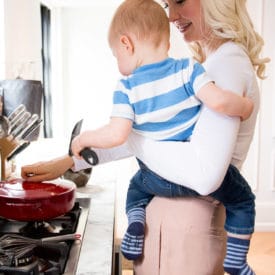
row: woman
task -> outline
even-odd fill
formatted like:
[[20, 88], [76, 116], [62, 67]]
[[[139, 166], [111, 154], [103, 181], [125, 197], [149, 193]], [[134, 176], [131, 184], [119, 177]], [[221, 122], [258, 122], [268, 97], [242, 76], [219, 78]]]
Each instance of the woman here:
[[[190, 142], [182, 143], [164, 142], [158, 143], [132, 134], [127, 145], [111, 150], [96, 150], [99, 157], [100, 163], [128, 156], [132, 152], [152, 170], [161, 176], [173, 182], [192, 188], [201, 194], [206, 195], [215, 190], [221, 183], [230, 162], [240, 168], [246, 156], [253, 135], [259, 103], [258, 90], [254, 69], [256, 70], [258, 77], [263, 78], [265, 63], [269, 60], [258, 58], [263, 44], [262, 39], [255, 33], [246, 10], [245, 0], [229, 0], [225, 1], [215, 0], [170, 0], [164, 2], [168, 7], [169, 18], [176, 26], [182, 34], [185, 41], [189, 43], [199, 61], [203, 62], [207, 72], [215, 80], [216, 84], [224, 89], [243, 92], [254, 100], [254, 111], [249, 119], [240, 123], [239, 119], [222, 116], [204, 108], [197, 124]], [[182, 260], [176, 265], [173, 257], [168, 253], [168, 260], [160, 254], [161, 247], [157, 248], [158, 253], [154, 259], [150, 256], [147, 243], [151, 245], [158, 242], [162, 237], [155, 238], [157, 242], [152, 242], [150, 238], [161, 234], [158, 226], [158, 231], [151, 236], [148, 232], [149, 239], [145, 240], [145, 250], [143, 263], [136, 265], [136, 274], [158, 274], [152, 270], [156, 267], [165, 266], [164, 274], [193, 274], [197, 275], [208, 274], [218, 274], [217, 270], [221, 271], [219, 256], [211, 257], [211, 264], [205, 265], [201, 264], [206, 257], [207, 253], [198, 257], [201, 247], [196, 250], [194, 245], [188, 243], [189, 247], [185, 247], [187, 252], [192, 247], [194, 258], [198, 264], [181, 265]], [[206, 202], [199, 199], [192, 199], [192, 208], [197, 210], [187, 213], [180, 209], [191, 201], [186, 199], [181, 199], [180, 202], [174, 200], [173, 203], [178, 203], [182, 216], [182, 221], [188, 216], [188, 223], [192, 225], [192, 231], [199, 232], [195, 229], [205, 225], [205, 233], [200, 245], [205, 243], [214, 244], [210, 248], [218, 253], [222, 252], [222, 240], [219, 229], [215, 230], [209, 221], [215, 218], [217, 207], [210, 202]], [[70, 157], [66, 156], [50, 161], [22, 167], [22, 177], [27, 178], [28, 173], [34, 175], [30, 180], [47, 180], [55, 178], [61, 175], [69, 168], [75, 166], [76, 170], [88, 167], [84, 161], [73, 161]], [[158, 204], [155, 199], [151, 204], [149, 211], [157, 216], [160, 206], [174, 214], [170, 201], [165, 200]], [[182, 259], [187, 258], [188, 254], [181, 254]], [[150, 222], [151, 215], [147, 213]], [[181, 231], [182, 236], [187, 231]], [[166, 217], [162, 216], [157, 222]], [[172, 271], [175, 266], [177, 271]], [[202, 217], [205, 222], [201, 223]], [[186, 224], [178, 227], [183, 228]], [[198, 240], [194, 240], [195, 245]]]
[[[211, 141], [207, 140], [204, 148], [202, 144], [203, 136], [213, 138], [213, 142], [217, 142], [217, 150], [225, 148], [219, 146], [220, 142], [215, 139], [207, 130], [213, 131], [217, 134], [220, 126], [220, 139], [230, 141], [236, 140], [231, 162], [240, 169], [245, 158], [253, 135], [259, 104], [258, 90], [254, 70], [255, 69], [259, 78], [263, 78], [264, 65], [269, 59], [259, 59], [259, 54], [263, 45], [263, 41], [254, 30], [248, 15], [244, 1], [193, 0], [177, 1], [164, 1], [169, 10], [169, 18], [184, 36], [185, 41], [189, 42], [194, 54], [199, 61], [203, 62], [207, 72], [212, 76], [218, 86], [239, 91], [244, 91], [246, 96], [251, 97], [254, 101], [255, 107], [253, 115], [248, 121], [240, 123], [238, 133], [230, 130], [229, 134], [223, 132], [226, 123], [218, 120], [214, 121], [213, 117], [209, 120], [211, 116], [210, 111], [203, 113], [200, 122], [205, 118], [204, 125], [197, 128], [191, 140], [196, 147], [199, 156], [197, 160], [198, 166], [202, 165], [204, 170], [208, 159], [210, 165], [204, 173], [199, 170], [195, 170], [188, 174], [198, 179], [198, 174], [212, 180], [211, 175], [215, 175], [213, 169], [218, 167], [211, 161], [215, 161], [216, 155], [220, 155], [219, 151], [213, 151], [215, 143], [208, 147]], [[192, 265], [191, 269], [186, 269], [184, 262], [177, 266], [176, 258], [185, 259], [189, 257], [185, 254], [178, 257], [174, 254], [172, 265], [162, 259], [172, 256], [165, 252], [157, 256], [163, 260], [157, 261], [157, 266], [166, 266], [160, 270], [164, 274], [175, 274], [184, 268], [183, 274], [218, 274], [218, 266], [215, 270], [215, 261], [209, 271], [204, 266], [198, 268]], [[177, 167], [173, 166], [169, 167], [169, 172], [161, 170], [163, 159], [146, 156], [145, 160], [150, 160], [146, 164], [158, 174], [175, 182], [186, 185], [184, 176], [178, 174]], [[155, 151], [169, 159], [181, 150], [178, 144], [174, 144], [174, 151], [170, 145], [170, 150], [163, 150], [164, 146], [157, 146], [149, 140], [145, 142], [148, 147], [143, 144], [144, 150], [149, 156]], [[173, 237], [167, 237], [167, 233], [161, 234], [160, 240], [165, 241], [158, 250], [164, 247], [175, 249], [178, 244], [169, 244], [169, 240], [173, 239], [181, 244], [187, 244], [181, 241], [183, 230], [177, 235], [177, 230], [173, 230]], [[234, 263], [234, 258], [226, 257], [224, 265], [230, 274], [255, 274], [248, 268], [239, 273], [239, 265]], [[144, 261], [136, 265], [136, 274], [152, 274], [152, 263], [148, 263], [148, 250], [144, 249]], [[162, 211], [163, 209], [158, 202], [153, 202], [147, 214], [147, 221], [154, 217], [156, 209]], [[169, 214], [167, 213], [147, 227], [159, 225], [163, 226]], [[215, 177], [213, 182], [206, 182], [204, 191], [208, 192], [215, 187]], [[159, 244], [153, 241], [154, 237], [148, 233], [146, 243], [150, 246]], [[202, 257], [198, 259], [199, 253], [194, 255], [199, 263], [207, 263]], [[213, 247], [220, 242], [212, 240], [208, 238]], [[205, 183], [202, 179], [195, 188]], [[231, 119], [230, 125], [239, 123]], [[202, 246], [210, 243], [202, 240]], [[171, 206], [170, 213], [176, 208]], [[182, 172], [186, 172], [184, 165]], [[166, 231], [162, 227], [159, 231]], [[211, 219], [211, 210], [208, 215]], [[195, 237], [189, 234], [190, 239]], [[194, 241], [199, 242], [199, 237]], [[178, 269], [173, 269], [173, 264]], [[180, 218], [180, 214], [174, 216]], [[211, 225], [208, 232], [211, 233]], [[214, 130], [211, 126], [215, 125]], [[224, 161], [219, 163], [223, 165]]]

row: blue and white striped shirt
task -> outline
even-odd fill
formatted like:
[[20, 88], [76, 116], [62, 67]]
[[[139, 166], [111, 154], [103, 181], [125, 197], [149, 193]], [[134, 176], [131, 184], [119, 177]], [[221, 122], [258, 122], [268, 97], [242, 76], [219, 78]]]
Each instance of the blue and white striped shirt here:
[[197, 62], [192, 59], [184, 59], [176, 60], [172, 58], [168, 58], [164, 61], [139, 67], [131, 75], [120, 80], [113, 96], [113, 104], [112, 117], [122, 117], [133, 121], [133, 130], [142, 135], [157, 140], [170, 140], [183, 141], [188, 139], [192, 133], [195, 124], [199, 116], [201, 103], [196, 97], [196, 93], [206, 84], [212, 80], [206, 75], [204, 68]]

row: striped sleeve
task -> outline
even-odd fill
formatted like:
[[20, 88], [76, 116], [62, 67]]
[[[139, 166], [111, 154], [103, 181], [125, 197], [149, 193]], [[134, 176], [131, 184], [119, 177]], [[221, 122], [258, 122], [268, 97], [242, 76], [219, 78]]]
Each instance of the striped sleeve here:
[[190, 59], [190, 63], [189, 70], [190, 68], [189, 75], [189, 82], [195, 94], [195, 96], [202, 87], [210, 82], [214, 82], [213, 81], [207, 74], [204, 68], [201, 64], [197, 62], [194, 59]]
[[127, 88], [124, 86], [122, 81], [119, 81], [116, 89], [113, 94], [113, 106], [111, 114], [111, 117], [119, 117], [129, 119], [133, 121], [134, 119], [134, 112], [129, 100], [129, 97], [127, 92]]

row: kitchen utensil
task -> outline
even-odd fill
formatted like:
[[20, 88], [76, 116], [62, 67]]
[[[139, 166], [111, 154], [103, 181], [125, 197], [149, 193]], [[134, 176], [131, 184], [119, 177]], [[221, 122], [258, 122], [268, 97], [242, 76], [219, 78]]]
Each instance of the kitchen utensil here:
[[[72, 240], [80, 240], [81, 236], [80, 234], [68, 234], [51, 237], [48, 237], [39, 239], [35, 239], [26, 237], [16, 234], [4, 234], [0, 239], [0, 265], [6, 265], [10, 266], [13, 265], [18, 266], [19, 263], [14, 263], [11, 261], [15, 261], [20, 259], [23, 255], [29, 254], [28, 253], [32, 254], [33, 249], [39, 246], [43, 246], [47, 244]], [[27, 259], [27, 257], [24, 258]]]
[[13, 118], [10, 122], [10, 131], [13, 131], [19, 123], [19, 122], [26, 112], [27, 111], [22, 111], [24, 112], [17, 113], [19, 114], [15, 116], [14, 119]]
[[[37, 114], [33, 114], [26, 122], [24, 126], [22, 128], [21, 126], [21, 131], [19, 131], [15, 134], [12, 136], [15, 138], [21, 139], [23, 135], [27, 135], [26, 134], [33, 126], [39, 119], [39, 116]], [[41, 119], [40, 122], [42, 121]]]
[[9, 134], [7, 137], [1, 138], [0, 139], [0, 156], [1, 168], [0, 170], [1, 180], [5, 180], [9, 176], [10, 176], [11, 169], [6, 169], [7, 167], [7, 157], [14, 151], [17, 146], [18, 148], [18, 141], [13, 139], [12, 138]]
[[7, 117], [1, 115], [0, 118], [0, 138], [3, 138], [9, 135], [10, 129], [10, 125], [9, 121]]
[[17, 112], [15, 109], [15, 114], [12, 119], [9, 119], [10, 123], [10, 128], [11, 130], [9, 131], [12, 131], [16, 126], [22, 117], [27, 111], [26, 112], [25, 106], [19, 106], [17, 110]]
[[35, 123], [32, 123], [34, 124], [25, 131], [27, 132], [24, 132], [21, 136], [22, 139], [26, 139], [30, 137], [33, 133], [40, 125], [40, 124], [43, 120], [42, 119], [38, 119]]
[[12, 179], [14, 180], [0, 182], [0, 216], [9, 219], [23, 221], [45, 221], [64, 214], [71, 210], [74, 205], [75, 197], [75, 191], [76, 187], [74, 183], [64, 179], [53, 182], [29, 182], [22, 179]]
[[[3, 251], [0, 251], [0, 269], [2, 272], [1, 267], [4, 266], [11, 267], [15, 266], [18, 267], [22, 261], [26, 263], [30, 262], [31, 264], [33, 257], [33, 247], [29, 247], [27, 248], [18, 248], [11, 250], [13, 251], [9, 250], [7, 252]], [[0, 274], [6, 274], [1, 272]], [[9, 272], [9, 274], [13, 274], [11, 273]]]
[[90, 167], [76, 172], [69, 169], [64, 173], [62, 177], [65, 179], [67, 179], [73, 181], [76, 185], [78, 187], [84, 187], [88, 182], [91, 176], [92, 171], [92, 167]]
[[14, 137], [18, 135], [26, 126], [28, 122], [28, 121], [31, 117], [31, 113], [29, 112], [23, 112], [21, 116], [16, 122], [12, 127], [11, 125], [11, 135]]
[[[84, 148], [80, 153], [80, 154], [85, 160], [87, 162], [92, 165], [94, 165], [98, 164], [98, 157], [96, 153], [90, 148]], [[73, 129], [71, 136], [69, 147], [69, 155], [72, 156], [71, 147], [72, 140], [78, 135], [79, 135], [82, 125], [83, 119], [82, 119], [76, 123]]]
[[11, 248], [19, 247], [29, 245], [42, 246], [47, 243], [55, 242], [59, 242], [71, 240], [80, 240], [81, 236], [82, 235], [75, 233], [77, 234], [68, 234], [42, 238], [38, 239], [35, 239], [16, 234], [7, 234], [3, 235], [0, 239], [0, 250], [4, 250], [6, 251]]
[[[12, 113], [19, 105], [24, 105], [26, 110], [32, 114], [36, 114], [41, 115], [41, 111], [46, 111], [42, 110], [43, 100], [44, 95], [42, 83], [41, 81], [33, 80], [28, 79], [28, 80], [20, 78], [15, 79], [8, 79], [0, 81], [0, 86], [4, 88], [3, 95], [3, 114], [8, 115]], [[39, 135], [39, 129], [37, 129], [32, 135], [28, 137], [28, 140], [32, 141], [37, 139]], [[47, 110], [49, 104], [45, 104], [44, 106]], [[43, 117], [47, 118], [50, 114], [46, 113], [48, 114]]]
[[16, 147], [14, 151], [12, 151], [10, 155], [7, 157], [7, 161], [9, 161], [15, 157], [15, 156], [21, 152], [27, 147], [31, 144], [29, 143], [31, 142], [27, 141], [22, 143], [17, 147]]
[[27, 109], [25, 107], [23, 104], [21, 104], [16, 108], [15, 109], [15, 110], [10, 113], [8, 117], [9, 120], [12, 124], [12, 122], [16, 117], [16, 116], [20, 114]]

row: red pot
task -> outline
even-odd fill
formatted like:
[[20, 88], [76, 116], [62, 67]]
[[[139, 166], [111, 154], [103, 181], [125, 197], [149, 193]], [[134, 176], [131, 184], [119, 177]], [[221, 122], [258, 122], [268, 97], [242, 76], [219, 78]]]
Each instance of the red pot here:
[[61, 180], [57, 182], [30, 182], [19, 179], [12, 179], [14, 180], [0, 182], [0, 216], [9, 219], [21, 221], [45, 221], [57, 217], [66, 213], [71, 210], [74, 205], [75, 199], [75, 192], [76, 188], [74, 183], [66, 180]]

